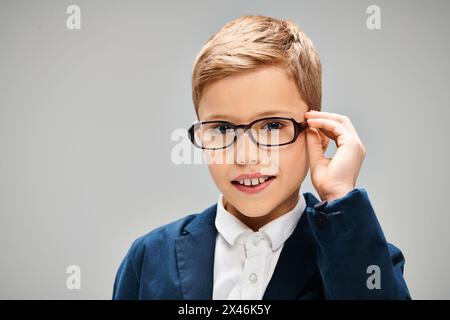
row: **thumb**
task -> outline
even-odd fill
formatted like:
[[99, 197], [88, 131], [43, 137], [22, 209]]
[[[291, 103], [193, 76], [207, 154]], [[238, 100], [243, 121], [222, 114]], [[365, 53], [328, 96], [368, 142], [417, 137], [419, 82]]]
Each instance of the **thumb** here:
[[324, 158], [323, 153], [323, 149], [320, 136], [318, 131], [314, 128], [308, 127], [306, 130], [306, 138], [308, 153], [309, 160], [311, 168], [315, 167], [315, 166], [318, 162]]

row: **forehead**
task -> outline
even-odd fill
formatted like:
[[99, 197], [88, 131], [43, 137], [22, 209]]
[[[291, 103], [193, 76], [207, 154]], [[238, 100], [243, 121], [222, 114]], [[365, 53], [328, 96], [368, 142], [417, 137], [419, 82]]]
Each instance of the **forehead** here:
[[267, 66], [233, 75], [223, 79], [217, 80], [206, 85], [199, 103], [198, 111], [200, 120], [204, 121], [211, 120], [226, 120], [239, 123], [249, 122], [260, 117], [269, 116], [289, 116], [301, 120], [308, 108], [306, 104], [302, 99], [293, 79], [290, 78], [285, 70], [279, 66]]

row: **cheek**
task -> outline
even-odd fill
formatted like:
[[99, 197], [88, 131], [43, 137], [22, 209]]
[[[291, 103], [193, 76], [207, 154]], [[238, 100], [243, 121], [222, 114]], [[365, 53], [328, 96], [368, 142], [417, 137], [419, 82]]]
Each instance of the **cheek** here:
[[227, 183], [228, 183], [226, 172], [226, 165], [222, 164], [209, 164], [208, 167], [211, 176], [215, 183], [223, 193], [222, 186], [223, 186]]
[[279, 167], [283, 177], [284, 183], [292, 184], [296, 186], [300, 185], [304, 179], [308, 171], [309, 166], [307, 153], [303, 137], [291, 145], [285, 146], [289, 148], [286, 148], [280, 151], [280, 162]]

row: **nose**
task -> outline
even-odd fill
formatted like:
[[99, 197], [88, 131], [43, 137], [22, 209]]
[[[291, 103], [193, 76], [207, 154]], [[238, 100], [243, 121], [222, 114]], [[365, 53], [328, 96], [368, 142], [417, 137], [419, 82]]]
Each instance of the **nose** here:
[[[237, 139], [234, 150], [236, 151], [234, 155], [236, 164], [242, 164], [240, 165], [249, 164], [259, 164], [259, 152], [257, 144], [249, 137], [248, 131], [244, 132], [241, 130], [236, 133], [237, 135], [236, 139]], [[251, 130], [253, 129], [248, 129]]]

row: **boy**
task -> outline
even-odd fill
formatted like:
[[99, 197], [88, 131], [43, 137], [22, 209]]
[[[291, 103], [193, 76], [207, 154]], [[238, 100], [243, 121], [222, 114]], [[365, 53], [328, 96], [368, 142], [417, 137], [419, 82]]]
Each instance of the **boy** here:
[[[212, 178], [221, 192], [218, 202], [199, 214], [193, 214], [159, 228], [137, 239], [130, 248], [117, 273], [113, 295], [113, 299], [409, 299], [410, 295], [403, 277], [404, 258], [400, 250], [387, 242], [379, 225], [365, 189], [354, 187], [365, 155], [365, 149], [348, 117], [321, 111], [321, 64], [314, 45], [298, 26], [291, 22], [262, 16], [244, 16], [227, 24], [204, 45], [194, 64], [192, 79], [193, 99], [198, 121], [189, 130], [190, 139], [198, 147], [204, 149]], [[320, 197], [321, 202], [310, 193], [300, 193], [300, 187], [309, 169], [313, 185]], [[329, 139], [335, 140], [337, 151], [332, 158], [324, 158]], [[225, 158], [232, 161], [210, 161]]]

